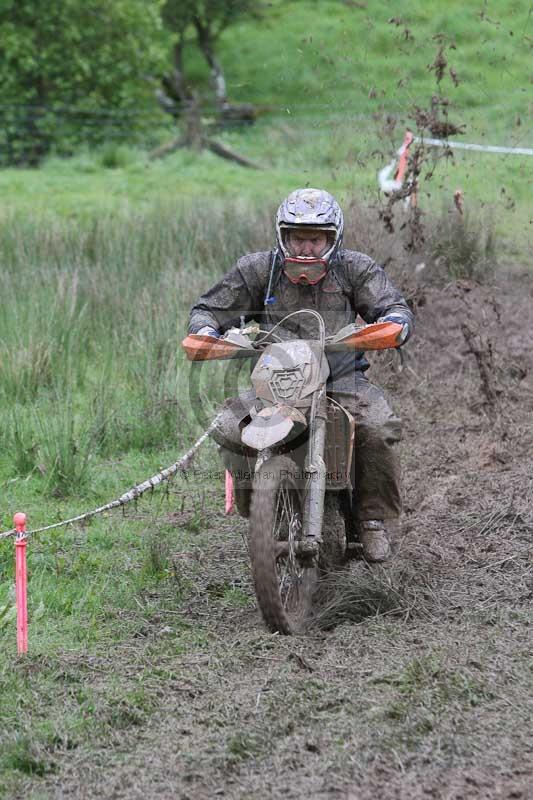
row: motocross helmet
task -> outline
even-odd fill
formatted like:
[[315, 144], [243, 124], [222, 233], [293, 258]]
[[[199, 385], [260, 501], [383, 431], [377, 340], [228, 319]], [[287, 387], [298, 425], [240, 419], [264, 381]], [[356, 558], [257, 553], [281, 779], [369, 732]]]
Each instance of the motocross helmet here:
[[[281, 204], [276, 215], [276, 233], [278, 250], [283, 258], [283, 270], [291, 282], [315, 284], [323, 278], [331, 261], [335, 259], [342, 242], [344, 223], [342, 211], [334, 197], [326, 191], [312, 188], [304, 188], [293, 191]], [[290, 231], [296, 229], [302, 230], [302, 228], [325, 231], [329, 237], [326, 251], [318, 258], [296, 257], [291, 254], [289, 243]]]

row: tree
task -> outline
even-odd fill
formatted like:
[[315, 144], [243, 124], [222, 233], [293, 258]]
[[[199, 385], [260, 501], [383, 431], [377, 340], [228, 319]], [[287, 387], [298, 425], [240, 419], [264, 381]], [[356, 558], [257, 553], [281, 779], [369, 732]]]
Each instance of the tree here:
[[255, 118], [255, 108], [250, 104], [232, 104], [228, 101], [226, 79], [221, 65], [216, 55], [216, 46], [222, 31], [242, 16], [259, 16], [262, 3], [257, 0], [165, 0], [162, 11], [162, 17], [165, 25], [173, 37], [173, 70], [162, 78], [162, 88], [156, 92], [161, 106], [176, 118], [184, 117], [184, 133], [174, 140], [155, 149], [151, 155], [155, 158], [162, 157], [183, 146], [199, 149], [206, 148], [218, 155], [245, 166], [256, 168], [256, 164], [205, 134], [198, 94], [188, 82], [184, 73], [184, 50], [191, 32], [210, 69], [212, 90], [214, 94], [217, 122], [223, 122], [229, 119], [238, 119], [252, 122]]
[[36, 163], [52, 148], [66, 153], [81, 141], [101, 142], [111, 135], [130, 136], [135, 122], [139, 123], [139, 108], [151, 103], [156, 114], [158, 106], [153, 100], [152, 76], [163, 72], [169, 40], [161, 18], [162, 0], [65, 0], [49, 3], [42, 0], [0, 0], [0, 163]]
[[193, 29], [196, 42], [206, 61], [210, 70], [212, 87], [218, 111], [222, 114], [231, 114], [232, 107], [228, 102], [226, 80], [222, 66], [216, 55], [216, 47], [222, 32], [239, 19], [246, 16], [259, 16], [262, 4], [256, 0], [166, 0], [163, 6], [162, 15], [164, 24], [174, 37], [173, 58], [173, 71], [164, 80], [165, 95], [168, 108], [168, 100], [180, 106], [190, 104], [195, 96], [186, 80], [183, 68], [183, 53], [189, 31]]

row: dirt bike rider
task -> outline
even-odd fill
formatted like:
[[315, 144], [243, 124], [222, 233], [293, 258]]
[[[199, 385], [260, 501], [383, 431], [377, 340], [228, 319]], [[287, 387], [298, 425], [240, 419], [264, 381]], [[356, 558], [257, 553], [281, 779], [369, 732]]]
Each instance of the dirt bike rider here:
[[[381, 268], [369, 255], [342, 248], [344, 223], [342, 210], [334, 197], [324, 190], [307, 188], [294, 191], [280, 205], [276, 217], [277, 246], [274, 250], [246, 255], [214, 286], [201, 297], [191, 310], [189, 332], [218, 336], [242, 320], [260, 320], [262, 329], [270, 329], [290, 312], [306, 308], [318, 311], [324, 319], [327, 335], [335, 334], [345, 325], [355, 322], [358, 313], [367, 324], [388, 319], [403, 325], [402, 344], [409, 336], [413, 326], [413, 316], [405, 300]], [[381, 389], [369, 382], [365, 374], [370, 365], [361, 352], [328, 354], [331, 373], [326, 390], [355, 417], [356, 427], [353, 461], [355, 469], [354, 506], [364, 558], [372, 562], [386, 560], [391, 552], [385, 522], [398, 517], [401, 509], [399, 481], [400, 473], [396, 444], [400, 440], [401, 424], [389, 406]], [[240, 428], [254, 399], [253, 392], [228, 401], [218, 436], [213, 437], [226, 449], [223, 455], [227, 468], [234, 469], [240, 446]], [[312, 315], [297, 314], [275, 331], [286, 339], [316, 339], [316, 322]]]

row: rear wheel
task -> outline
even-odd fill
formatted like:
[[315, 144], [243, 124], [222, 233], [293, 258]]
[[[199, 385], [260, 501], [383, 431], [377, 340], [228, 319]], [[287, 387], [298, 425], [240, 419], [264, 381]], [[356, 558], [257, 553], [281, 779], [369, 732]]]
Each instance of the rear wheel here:
[[293, 460], [285, 456], [275, 456], [264, 463], [256, 474], [250, 512], [249, 547], [257, 599], [265, 622], [270, 630], [288, 634], [301, 630], [307, 622], [318, 577], [317, 559], [313, 552], [306, 551], [302, 531], [303, 503], [297, 480], [298, 467]]
[[322, 530], [322, 543], [320, 548], [319, 567], [319, 581], [316, 593], [313, 611], [316, 624], [322, 627], [329, 627], [324, 621], [328, 616], [327, 610], [336, 600], [339, 575], [344, 571], [346, 564], [346, 530], [345, 513], [342, 492], [326, 491], [324, 502], [324, 512]]
[[322, 531], [322, 543], [320, 551], [320, 568], [322, 573], [338, 570], [345, 564], [346, 544], [346, 528], [341, 493], [337, 492], [327, 491], [325, 495]]

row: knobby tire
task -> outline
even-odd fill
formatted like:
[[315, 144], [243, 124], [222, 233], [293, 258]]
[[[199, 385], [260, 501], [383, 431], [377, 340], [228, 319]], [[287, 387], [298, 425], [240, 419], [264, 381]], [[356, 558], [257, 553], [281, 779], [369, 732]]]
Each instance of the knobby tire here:
[[286, 634], [296, 633], [304, 629], [308, 620], [318, 579], [318, 567], [311, 557], [277, 556], [280, 547], [290, 547], [290, 542], [302, 539], [303, 499], [296, 477], [299, 469], [293, 460], [286, 456], [276, 456], [263, 463], [255, 477], [250, 512], [249, 548], [256, 594], [259, 606], [266, 624], [271, 631]]

